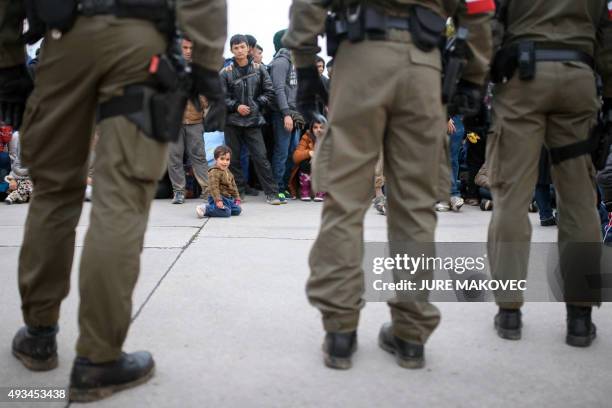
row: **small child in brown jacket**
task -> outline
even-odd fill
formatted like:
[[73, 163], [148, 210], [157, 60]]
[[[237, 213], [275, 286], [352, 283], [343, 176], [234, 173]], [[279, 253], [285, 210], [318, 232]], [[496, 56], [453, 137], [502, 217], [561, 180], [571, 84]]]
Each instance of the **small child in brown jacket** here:
[[240, 196], [233, 176], [229, 169], [231, 154], [231, 150], [228, 146], [220, 145], [214, 151], [215, 165], [208, 170], [209, 191], [208, 204], [202, 204], [196, 207], [196, 211], [198, 218], [209, 217], [227, 217], [240, 215], [241, 211], [241, 205]]

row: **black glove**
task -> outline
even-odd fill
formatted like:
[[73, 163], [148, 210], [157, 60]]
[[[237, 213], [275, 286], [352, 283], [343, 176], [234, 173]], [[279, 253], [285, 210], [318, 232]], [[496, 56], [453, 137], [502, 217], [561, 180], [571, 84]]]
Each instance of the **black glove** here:
[[33, 88], [33, 82], [27, 71], [25, 64], [6, 68], [0, 68], [0, 121], [12, 126], [17, 131], [22, 121], [23, 114], [25, 109], [25, 103]]
[[311, 121], [314, 114], [317, 110], [317, 96], [324, 101], [326, 106], [328, 102], [328, 94], [324, 86], [316, 66], [310, 66], [312, 67], [298, 68], [296, 70], [298, 82], [297, 103], [297, 107], [300, 113], [303, 115], [307, 122]]
[[206, 97], [209, 103], [210, 108], [205, 121], [205, 131], [223, 131], [225, 124], [225, 119], [227, 111], [225, 104], [225, 94], [219, 73], [216, 71], [205, 68], [196, 64], [192, 64], [192, 70], [194, 89], [195, 93]]
[[471, 117], [477, 115], [480, 110], [483, 98], [483, 87], [465, 80], [460, 80], [455, 93], [448, 105], [448, 113], [450, 117], [461, 113], [465, 117]]

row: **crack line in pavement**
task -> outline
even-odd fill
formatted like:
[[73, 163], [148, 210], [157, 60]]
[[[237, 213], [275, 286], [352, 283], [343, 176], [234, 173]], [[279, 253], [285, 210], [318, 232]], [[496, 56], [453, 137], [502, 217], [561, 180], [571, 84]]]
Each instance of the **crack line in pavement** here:
[[[197, 230], [187, 243], [183, 246], [173, 262], [171, 264], [162, 276], [153, 289], [149, 294], [145, 300], [141, 305], [138, 310], [131, 319], [130, 324], [132, 324], [140, 314], [148, 302], [166, 277], [178, 261], [182, 255], [198, 236], [199, 234], [211, 218], [207, 218], [205, 222], [199, 227], [192, 227], [194, 228], [198, 228]], [[167, 248], [161, 247], [145, 247], [145, 249], [176, 249], [179, 247], [171, 247]], [[64, 408], [68, 408], [72, 406], [72, 402], [70, 400]]]
[[139, 308], [132, 318], [130, 323], [134, 322], [140, 314], [153, 295], [160, 286], [163, 281], [187, 249], [194, 241], [198, 237], [200, 233], [207, 224], [210, 219], [211, 218], [207, 218], [205, 222], [198, 229], [190, 239], [187, 244], [183, 246], [181, 250], [165, 272], [160, 279], [156, 285]]

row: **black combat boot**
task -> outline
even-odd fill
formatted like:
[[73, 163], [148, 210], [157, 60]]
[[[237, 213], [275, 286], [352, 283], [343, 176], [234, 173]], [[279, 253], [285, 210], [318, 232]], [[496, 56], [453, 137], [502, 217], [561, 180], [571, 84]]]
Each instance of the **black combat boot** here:
[[399, 338], [393, 334], [392, 325], [391, 323], [385, 323], [381, 328], [379, 335], [379, 346], [384, 350], [392, 354], [394, 354], [398, 365], [404, 368], [413, 369], [423, 368], [425, 364], [424, 353], [424, 345], [409, 342]]
[[350, 332], [336, 332], [334, 333], [328, 332], [325, 337], [323, 346], [324, 362], [327, 367], [338, 369], [350, 369], [352, 365], [351, 358], [357, 347], [357, 340], [356, 331]]
[[499, 308], [499, 311], [494, 320], [494, 325], [499, 337], [510, 340], [521, 340], [521, 327], [522, 329], [521, 313], [520, 309], [509, 309]]
[[12, 345], [12, 352], [15, 357], [21, 361], [26, 368], [35, 371], [45, 371], [53, 369], [58, 366], [58, 361], [56, 337], [58, 330], [58, 326], [33, 328], [27, 326], [20, 328], [14, 337]]
[[592, 323], [591, 316], [592, 307], [582, 307], [570, 305], [566, 305], [567, 313], [567, 330], [566, 343], [571, 346], [578, 347], [589, 347], [596, 336], [596, 326]]
[[85, 358], [77, 357], [74, 362], [70, 380], [70, 401], [85, 402], [95, 401], [108, 397], [116, 392], [143, 384], [153, 376], [155, 365], [151, 353], [144, 351], [127, 354], [123, 353], [118, 360], [106, 363], [95, 364]]

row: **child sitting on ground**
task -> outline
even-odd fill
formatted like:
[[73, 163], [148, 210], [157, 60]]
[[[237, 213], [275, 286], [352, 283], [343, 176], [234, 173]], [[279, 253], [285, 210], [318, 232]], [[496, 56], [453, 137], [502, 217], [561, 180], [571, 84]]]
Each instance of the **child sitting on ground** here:
[[[300, 141], [293, 154], [293, 160], [295, 164], [290, 176], [289, 189], [292, 197], [297, 197], [297, 185], [299, 182], [300, 196], [301, 201], [310, 201], [313, 193], [311, 190], [311, 161], [314, 155], [315, 145], [324, 137], [327, 121], [323, 115], [315, 115], [308, 131], [305, 132]], [[325, 192], [316, 192], [314, 195], [314, 201], [323, 201], [325, 196]]]
[[227, 217], [240, 215], [241, 211], [241, 206], [240, 196], [235, 181], [234, 177], [228, 168], [230, 163], [231, 155], [231, 151], [228, 146], [220, 145], [214, 151], [215, 164], [208, 171], [208, 183], [209, 191], [208, 204], [202, 204], [196, 207], [196, 211], [198, 218], [209, 217]]

